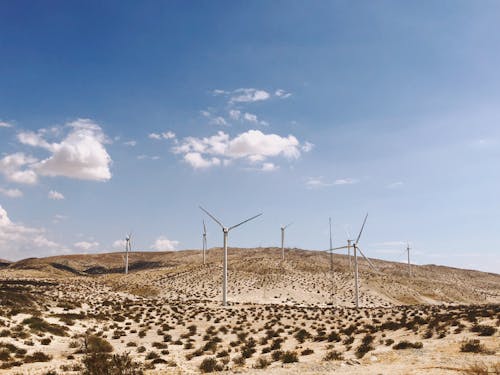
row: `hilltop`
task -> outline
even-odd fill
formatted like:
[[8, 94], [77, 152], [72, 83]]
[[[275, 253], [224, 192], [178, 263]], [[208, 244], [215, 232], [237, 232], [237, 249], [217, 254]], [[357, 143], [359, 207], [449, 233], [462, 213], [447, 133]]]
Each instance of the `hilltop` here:
[[[222, 276], [222, 249], [216, 248], [208, 250], [207, 265], [202, 265], [201, 251], [191, 250], [164, 252], [130, 252], [130, 273], [126, 278], [123, 274], [123, 253], [112, 253], [77, 255], [65, 255], [42, 258], [31, 258], [8, 264], [2, 271], [7, 275], [34, 275], [38, 277], [75, 277], [103, 275], [108, 282], [123, 290], [146, 288], [150, 291], [169, 298], [186, 300], [197, 299], [219, 302]], [[255, 249], [229, 248], [229, 282], [228, 297], [230, 302], [249, 303], [279, 303], [322, 306], [331, 305], [353, 307], [353, 278], [347, 255], [333, 254], [333, 273], [330, 269], [330, 255], [324, 252], [293, 249], [287, 250], [285, 262], [281, 260], [279, 248], [259, 248]], [[407, 264], [371, 259], [377, 270], [371, 269], [363, 258], [359, 258], [361, 304], [366, 307], [385, 307], [401, 305], [453, 303], [458, 304], [483, 303], [500, 303], [500, 275], [491, 273], [432, 265], [412, 266], [413, 276], [409, 278]]]

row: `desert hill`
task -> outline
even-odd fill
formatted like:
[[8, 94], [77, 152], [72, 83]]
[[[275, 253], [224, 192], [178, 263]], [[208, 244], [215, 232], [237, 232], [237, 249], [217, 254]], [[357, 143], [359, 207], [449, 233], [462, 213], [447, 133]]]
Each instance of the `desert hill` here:
[[[123, 275], [123, 253], [113, 253], [78, 255], [66, 255], [43, 258], [31, 258], [8, 264], [2, 271], [7, 275], [33, 275], [39, 277], [77, 277], [101, 275], [113, 287], [123, 291], [140, 290], [174, 299], [220, 301], [222, 274], [222, 249], [216, 248], [208, 250], [207, 265], [203, 266], [200, 250], [191, 250], [164, 252], [130, 252], [130, 272], [128, 276]], [[354, 283], [347, 255], [333, 254], [333, 273], [330, 269], [330, 255], [324, 252], [293, 249], [287, 250], [285, 262], [280, 259], [280, 248], [261, 248], [253, 249], [229, 248], [229, 282], [228, 297], [230, 302], [247, 303], [278, 303], [321, 306], [330, 305], [352, 307]], [[377, 270], [372, 269], [364, 259], [359, 258], [361, 304], [366, 307], [385, 307], [401, 305], [453, 303], [467, 304], [476, 303], [500, 303], [500, 275], [491, 273], [432, 265], [412, 266], [413, 277], [409, 278], [407, 264], [371, 259]]]
[[[364, 260], [360, 260], [360, 309], [353, 308], [353, 278], [346, 255], [333, 255], [334, 270], [330, 270], [330, 255], [322, 252], [292, 249], [287, 251], [285, 261], [280, 260], [280, 250], [276, 248], [242, 249], [232, 248], [229, 252], [229, 306], [221, 308], [222, 249], [209, 250], [207, 264], [203, 266], [200, 251], [192, 250], [169, 252], [134, 252], [130, 254], [131, 272], [124, 276], [122, 253], [117, 253], [31, 258], [9, 264], [0, 271], [0, 374], [88, 374], [117, 373], [118, 368], [141, 368], [132, 374], [194, 374], [217, 371], [257, 374], [410, 374], [417, 375], [471, 373], [493, 373], [500, 368], [498, 359], [500, 315], [500, 275], [433, 265], [414, 266], [411, 279], [404, 264], [371, 259], [377, 270], [372, 270]], [[479, 363], [484, 372], [463, 372], [476, 369]]]

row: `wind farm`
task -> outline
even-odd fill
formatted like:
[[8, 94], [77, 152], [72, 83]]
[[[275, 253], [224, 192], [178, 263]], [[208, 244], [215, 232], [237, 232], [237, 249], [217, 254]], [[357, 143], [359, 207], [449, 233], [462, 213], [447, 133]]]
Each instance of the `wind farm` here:
[[[87, 255], [64, 255], [5, 263], [0, 269], [1, 325], [5, 327], [10, 345], [20, 350], [30, 341], [36, 347], [42, 343], [44, 355], [35, 353], [37, 360], [21, 355], [17, 361], [6, 354], [0, 373], [16, 371], [44, 374], [57, 368], [74, 374], [86, 367], [98, 374], [98, 370], [86, 362], [91, 357], [102, 366], [113, 365], [80, 348], [95, 340], [117, 354], [112, 361], [122, 362], [138, 373], [202, 373], [219, 371], [252, 373], [365, 373], [389, 371], [407, 371], [408, 357], [419, 363], [411, 367], [414, 374], [427, 373], [434, 360], [416, 361], [422, 352], [442, 353], [435, 358], [453, 357], [457, 363], [449, 372], [467, 368], [466, 345], [480, 345], [484, 366], [494, 366], [500, 315], [500, 275], [432, 265], [410, 264], [408, 241], [405, 250], [408, 261], [398, 262], [368, 258], [360, 247], [362, 235], [369, 228], [368, 213], [364, 218], [357, 236], [353, 241], [347, 233], [347, 245], [334, 247], [335, 223], [329, 218], [328, 249], [318, 251], [284, 247], [284, 235], [276, 247], [246, 248], [229, 247], [229, 232], [263, 215], [258, 214], [229, 227], [200, 205], [199, 209], [223, 231], [220, 246], [207, 249], [207, 226], [202, 219], [202, 249], [155, 252], [134, 251], [129, 265], [132, 237], [130, 232], [125, 239], [125, 274], [117, 253], [102, 253]], [[353, 247], [353, 265], [349, 254], [340, 254]], [[280, 227], [282, 234], [290, 224]], [[366, 262], [359, 262], [359, 253]]]
[[55, 1], [0, 1], [0, 375], [191, 375], [195, 374], [302, 375], [500, 375], [500, 106], [500, 1], [249, 1]]

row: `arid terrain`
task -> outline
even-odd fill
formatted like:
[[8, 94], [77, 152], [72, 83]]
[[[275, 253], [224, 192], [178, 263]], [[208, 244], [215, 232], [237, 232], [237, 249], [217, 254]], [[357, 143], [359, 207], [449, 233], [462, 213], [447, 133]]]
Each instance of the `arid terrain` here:
[[360, 309], [354, 309], [354, 283], [347, 256], [333, 255], [333, 272], [330, 268], [330, 255], [320, 252], [291, 249], [287, 251], [285, 262], [280, 260], [280, 250], [275, 248], [235, 249], [229, 250], [229, 306], [221, 308], [222, 249], [210, 249], [205, 266], [199, 251], [190, 250], [171, 252], [134, 252], [130, 254], [130, 274], [123, 275], [123, 258], [121, 253], [60, 256], [14, 262], [0, 261], [0, 374], [57, 374], [103, 373], [101, 366], [112, 368], [111, 374], [186, 374], [212, 371], [272, 374], [288, 373], [315, 374], [475, 374], [500, 373], [500, 275], [433, 265], [413, 266], [411, 279], [405, 264], [371, 259], [378, 270], [373, 270], [360, 258]]

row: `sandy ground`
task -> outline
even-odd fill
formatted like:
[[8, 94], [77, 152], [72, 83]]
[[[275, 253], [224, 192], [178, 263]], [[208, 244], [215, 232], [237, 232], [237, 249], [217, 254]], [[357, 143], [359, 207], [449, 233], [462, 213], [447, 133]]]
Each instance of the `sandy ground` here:
[[[403, 265], [374, 260], [378, 270], [374, 271], [363, 265], [361, 276], [361, 309], [354, 309], [352, 277], [346, 257], [336, 257], [336, 268], [331, 272], [326, 258], [319, 254], [293, 254], [284, 262], [256, 250], [244, 257], [237, 251], [233, 251], [230, 270], [229, 307], [220, 307], [221, 268], [214, 250], [207, 265], [199, 264], [199, 253], [191, 251], [183, 261], [165, 254], [164, 264], [126, 274], [85, 275], [52, 269], [43, 261], [0, 270], [0, 374], [45, 374], [52, 369], [55, 373], [79, 374], [82, 370], [82, 346], [84, 338], [94, 334], [112, 344], [114, 354], [127, 352], [151, 374], [199, 374], [201, 361], [214, 357], [223, 373], [305, 374], [458, 374], [476, 361], [491, 367], [500, 364], [500, 275], [432, 266], [414, 267], [415, 276], [409, 279]], [[465, 340], [478, 340], [482, 353], [466, 353], [460, 350]], [[394, 345], [404, 341], [423, 344], [420, 349], [395, 349]], [[296, 353], [297, 363], [284, 363], [281, 351]], [[39, 350], [49, 356], [46, 362], [33, 361], [31, 356]], [[328, 360], [324, 358], [334, 350], [340, 358]], [[360, 350], [363, 340], [370, 342], [367, 351]], [[268, 366], [263, 369], [256, 368], [264, 358]], [[33, 317], [42, 321], [32, 325]]]

